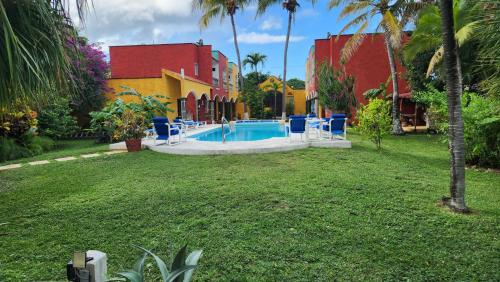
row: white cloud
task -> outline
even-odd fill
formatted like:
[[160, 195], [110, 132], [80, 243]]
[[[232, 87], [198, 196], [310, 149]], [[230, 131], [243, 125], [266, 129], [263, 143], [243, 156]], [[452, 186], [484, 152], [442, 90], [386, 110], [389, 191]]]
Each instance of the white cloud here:
[[[82, 34], [88, 37], [91, 42], [102, 42], [104, 51], [107, 52], [106, 47], [110, 45], [125, 44], [162, 43], [167, 42], [175, 36], [190, 34], [197, 34], [200, 30], [198, 25], [199, 13], [192, 13], [191, 6], [191, 1], [183, 0], [153, 0], [141, 1], [119, 0], [93, 0], [94, 7], [89, 12], [86, 17], [86, 23], [82, 30]], [[76, 7], [70, 7], [71, 15], [75, 23], [79, 23], [78, 17], [76, 13]], [[216, 29], [222, 25], [213, 25]], [[77, 1], [70, 1], [71, 4]]]
[[[238, 35], [238, 41], [242, 43], [253, 44], [263, 44], [276, 43], [285, 42], [286, 38], [286, 35], [273, 35], [266, 33], [261, 33], [252, 32], [248, 33], [242, 33]], [[305, 37], [301, 36], [290, 36], [290, 42], [297, 42], [301, 41], [305, 39]], [[232, 38], [228, 40], [228, 41], [232, 41]]]
[[307, 8], [303, 9], [298, 9], [296, 17], [298, 18], [302, 18], [315, 17], [319, 15], [319, 13], [316, 9], [312, 8]]
[[267, 19], [263, 20], [260, 26], [260, 29], [263, 30], [272, 30], [281, 29], [282, 27], [282, 23], [281, 19], [273, 17], [268, 17]]

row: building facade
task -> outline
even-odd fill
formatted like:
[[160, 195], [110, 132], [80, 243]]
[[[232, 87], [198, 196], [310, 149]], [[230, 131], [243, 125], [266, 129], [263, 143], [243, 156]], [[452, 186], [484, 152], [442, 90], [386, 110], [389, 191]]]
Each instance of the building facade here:
[[234, 63], [230, 63], [225, 55], [219, 51], [213, 50], [211, 45], [188, 43], [173, 44], [136, 45], [124, 46], [110, 46], [110, 60], [111, 76], [107, 83], [111, 90], [108, 94], [108, 99], [114, 99], [116, 94], [121, 91], [121, 86], [127, 86], [135, 89], [143, 95], [150, 95], [157, 94], [168, 97], [174, 112], [168, 114], [169, 118], [180, 116], [186, 119], [206, 121], [218, 121], [224, 116], [228, 119], [236, 118], [235, 104], [237, 103], [238, 95], [237, 89], [238, 67]]
[[[381, 83], [386, 83], [390, 78], [390, 68], [383, 34], [368, 34], [349, 60], [344, 65], [346, 73], [355, 77], [355, 83], [354, 90], [358, 103], [366, 104], [367, 102], [362, 94], [367, 90], [379, 87]], [[331, 36], [325, 39], [316, 39], [310, 50], [306, 64], [306, 101], [307, 112], [314, 112], [323, 117], [329, 115], [328, 109], [324, 109], [318, 104], [317, 87], [317, 71], [323, 62], [333, 65], [335, 69], [339, 69], [340, 65], [341, 51], [345, 44], [353, 35], [342, 35], [338, 36]], [[405, 68], [397, 61], [398, 81], [399, 93], [402, 94], [401, 104], [402, 116], [414, 114], [416, 109], [414, 103], [412, 104], [408, 98], [411, 97], [408, 83], [404, 80]], [[392, 94], [392, 82], [389, 82], [388, 92]], [[418, 123], [422, 122], [421, 114], [419, 114]]]

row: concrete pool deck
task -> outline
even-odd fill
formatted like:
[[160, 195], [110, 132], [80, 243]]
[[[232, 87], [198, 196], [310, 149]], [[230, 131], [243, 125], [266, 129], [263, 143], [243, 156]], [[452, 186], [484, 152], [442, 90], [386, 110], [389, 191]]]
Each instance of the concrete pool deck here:
[[[181, 143], [177, 143], [173, 142], [170, 146], [163, 141], [158, 141], [155, 146], [153, 139], [143, 139], [143, 147], [147, 148], [153, 151], [164, 153], [182, 155], [213, 155], [236, 154], [251, 154], [262, 153], [281, 152], [307, 148], [310, 147], [333, 148], [351, 148], [352, 145], [350, 140], [317, 138], [315, 133], [310, 134], [309, 140], [301, 140], [299, 135], [292, 135], [292, 141], [287, 137], [279, 137], [255, 141], [235, 141], [223, 143], [219, 142], [201, 141], [188, 137], [193, 135], [220, 127], [220, 125], [208, 125], [205, 127], [189, 130], [185, 141]], [[111, 150], [124, 150], [126, 147], [124, 142], [120, 142], [109, 145]], [[177, 141], [177, 137], [172, 140]]]

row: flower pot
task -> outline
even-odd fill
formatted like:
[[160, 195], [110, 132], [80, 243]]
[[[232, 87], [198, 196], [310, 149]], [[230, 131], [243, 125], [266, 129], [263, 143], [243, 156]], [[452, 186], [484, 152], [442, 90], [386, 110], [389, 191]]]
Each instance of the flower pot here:
[[125, 140], [126, 145], [128, 152], [134, 152], [141, 151], [142, 147], [141, 146], [141, 139], [128, 139], [130, 140]]

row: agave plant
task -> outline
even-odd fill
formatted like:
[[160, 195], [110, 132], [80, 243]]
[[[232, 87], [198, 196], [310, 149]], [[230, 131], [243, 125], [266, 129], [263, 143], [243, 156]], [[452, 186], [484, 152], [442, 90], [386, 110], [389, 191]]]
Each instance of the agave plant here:
[[173, 261], [169, 270], [166, 263], [158, 256], [149, 250], [139, 246], [133, 246], [143, 251], [143, 253], [135, 263], [132, 269], [117, 273], [117, 275], [121, 277], [108, 280], [111, 281], [123, 281], [123, 279], [133, 282], [144, 282], [145, 278], [144, 271], [146, 259], [150, 256], [153, 258], [161, 275], [161, 281], [166, 282], [187, 282], [191, 281], [193, 274], [198, 262], [202, 255], [202, 250], [196, 250], [187, 255], [187, 245], [186, 245], [178, 251]]

